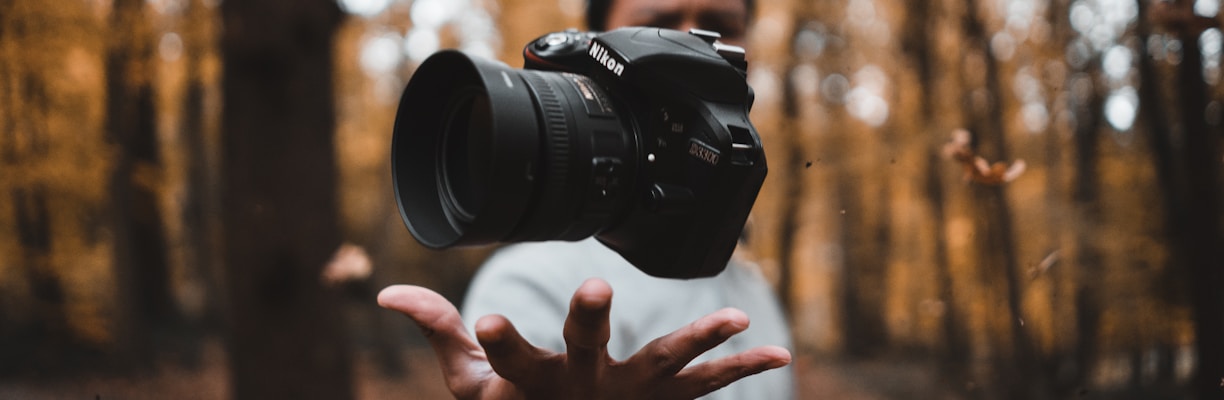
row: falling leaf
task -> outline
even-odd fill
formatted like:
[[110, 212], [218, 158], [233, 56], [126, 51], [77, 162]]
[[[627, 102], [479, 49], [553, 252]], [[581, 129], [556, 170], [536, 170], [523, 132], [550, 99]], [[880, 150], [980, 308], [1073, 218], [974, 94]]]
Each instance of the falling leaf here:
[[943, 152], [945, 156], [962, 164], [965, 174], [965, 180], [985, 185], [997, 186], [1014, 180], [1024, 173], [1028, 165], [1022, 159], [1018, 159], [1009, 165], [1003, 162], [991, 163], [985, 159], [976, 155], [971, 146], [971, 135], [967, 130], [958, 129], [952, 132], [952, 140], [944, 145]]
[[1030, 279], [1035, 279], [1045, 272], [1051, 267], [1059, 261], [1060, 255], [1060, 250], [1055, 250], [1044, 258], [1036, 265], [1029, 269], [1029, 273]]
[[372, 272], [372, 263], [367, 253], [362, 247], [349, 243], [345, 243], [340, 246], [322, 272], [321, 277], [322, 281], [328, 285], [337, 286], [349, 282], [358, 282], [368, 279]]

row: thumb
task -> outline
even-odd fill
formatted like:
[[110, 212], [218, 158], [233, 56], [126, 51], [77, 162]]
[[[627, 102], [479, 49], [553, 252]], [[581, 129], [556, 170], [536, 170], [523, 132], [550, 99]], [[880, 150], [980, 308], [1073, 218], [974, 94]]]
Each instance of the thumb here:
[[478, 388], [483, 374], [488, 370], [483, 350], [467, 333], [459, 313], [455, 306], [438, 293], [422, 287], [407, 285], [394, 285], [383, 289], [378, 296], [378, 302], [380, 306], [403, 313], [417, 324], [435, 352], [448, 385], [453, 393], [457, 395], [470, 389]]

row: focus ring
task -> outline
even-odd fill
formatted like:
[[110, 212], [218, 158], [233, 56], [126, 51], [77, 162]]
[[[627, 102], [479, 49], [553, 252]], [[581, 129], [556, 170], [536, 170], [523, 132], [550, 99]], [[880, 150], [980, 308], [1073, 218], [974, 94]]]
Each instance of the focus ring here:
[[[566, 201], [565, 190], [570, 177], [571, 147], [571, 136], [566, 114], [561, 100], [551, 81], [541, 72], [525, 69], [523, 75], [535, 95], [540, 113], [541, 125], [544, 131], [543, 179], [539, 201], [536, 206], [535, 217], [524, 221], [528, 225], [544, 226], [554, 229], [565, 227], [572, 212], [558, 212], [576, 205]], [[556, 231], [529, 229], [520, 232], [532, 236], [540, 236], [537, 240], [555, 238]]]

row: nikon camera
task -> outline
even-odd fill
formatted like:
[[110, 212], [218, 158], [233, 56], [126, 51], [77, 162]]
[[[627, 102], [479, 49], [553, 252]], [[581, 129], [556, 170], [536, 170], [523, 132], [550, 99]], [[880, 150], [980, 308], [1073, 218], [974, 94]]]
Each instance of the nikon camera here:
[[474, 58], [453, 50], [438, 52], [421, 64], [404, 90], [394, 125], [392, 152], [393, 183], [400, 213], [415, 239], [429, 248], [551, 240], [576, 241], [593, 236], [650, 276], [669, 278], [696, 278], [716, 275], [725, 268], [766, 174], [766, 161], [759, 136], [748, 117], [754, 95], [747, 83], [744, 49], [720, 43], [718, 33], [634, 27], [599, 33], [568, 31], [547, 34], [524, 48], [525, 69], [513, 69], [497, 61]]

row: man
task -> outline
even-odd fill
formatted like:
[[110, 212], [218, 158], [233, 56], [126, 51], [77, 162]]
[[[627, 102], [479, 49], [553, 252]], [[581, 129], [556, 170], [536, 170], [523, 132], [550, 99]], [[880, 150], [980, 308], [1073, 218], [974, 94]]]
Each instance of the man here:
[[722, 42], [743, 47], [751, 16], [755, 7], [755, 1], [751, 0], [589, 0], [586, 17], [589, 29], [596, 31], [604, 31], [624, 26], [651, 26], [686, 31], [692, 28], [696, 28], [718, 32], [722, 35]]
[[[709, 399], [788, 399], [793, 397], [793, 377], [787, 365], [790, 361], [788, 330], [769, 286], [751, 264], [734, 261], [718, 277], [686, 281], [659, 279], [645, 275], [593, 239], [573, 243], [556, 242], [517, 244], [499, 251], [482, 268], [470, 288], [464, 307], [466, 325], [453, 305], [435, 293], [419, 287], [392, 286], [379, 295], [380, 305], [406, 313], [419, 324], [434, 348], [452, 393], [460, 399], [527, 398], [534, 399], [691, 399], [709, 394]], [[683, 30], [698, 28], [720, 32], [727, 43], [742, 46], [754, 2], [739, 0], [591, 0], [588, 5], [588, 26], [594, 31], [626, 26], [652, 26]], [[611, 308], [612, 286], [623, 292], [615, 308]], [[479, 345], [467, 335], [468, 328], [475, 332]], [[748, 315], [756, 322], [748, 330]]]

